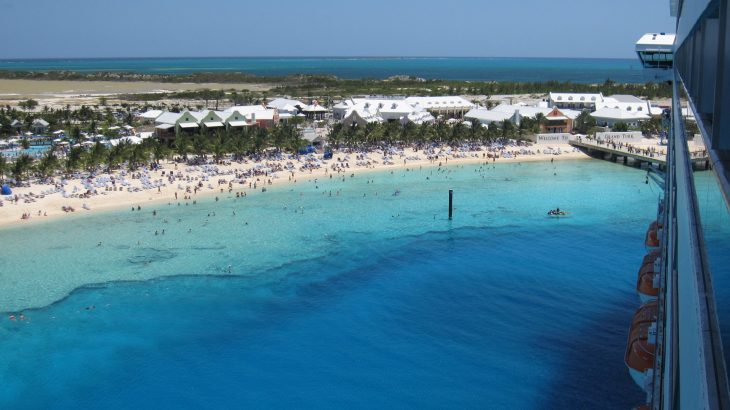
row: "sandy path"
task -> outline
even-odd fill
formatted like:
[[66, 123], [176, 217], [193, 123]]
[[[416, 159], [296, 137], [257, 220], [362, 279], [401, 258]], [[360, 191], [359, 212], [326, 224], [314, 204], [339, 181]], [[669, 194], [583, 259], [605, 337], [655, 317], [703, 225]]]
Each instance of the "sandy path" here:
[[127, 94], [132, 93], [147, 93], [163, 91], [174, 91], [208, 89], [234, 89], [238, 90], [245, 89], [253, 91], [265, 91], [271, 89], [273, 85], [269, 84], [249, 83], [175, 83], [136, 81], [125, 82], [119, 81], [81, 81], [65, 80], [61, 81], [47, 80], [0, 79], [0, 99], [14, 100], [33, 97], [99, 95]]

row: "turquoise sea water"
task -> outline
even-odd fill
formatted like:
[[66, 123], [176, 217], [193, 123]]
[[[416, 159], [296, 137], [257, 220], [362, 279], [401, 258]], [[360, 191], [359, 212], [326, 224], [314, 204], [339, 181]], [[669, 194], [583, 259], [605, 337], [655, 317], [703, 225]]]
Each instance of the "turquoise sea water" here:
[[309, 58], [288, 58], [148, 58], [0, 60], [0, 70], [20, 70], [47, 71], [64, 70], [82, 72], [112, 71], [165, 74], [185, 74], [197, 72], [245, 72], [261, 76], [283, 76], [295, 74], [328, 74], [348, 79], [365, 78], [375, 78], [382, 79], [398, 75], [407, 75], [430, 79], [485, 81], [516, 81], [523, 82], [568, 81], [580, 83], [602, 83], [607, 79], [625, 83], [641, 83], [649, 81], [662, 81], [670, 79], [670, 71], [652, 70], [643, 69], [638, 59], [521, 58]]
[[[644, 232], [656, 209], [657, 189], [644, 184], [644, 171], [597, 161], [512, 164], [360, 174], [353, 178], [307, 181], [243, 198], [202, 199], [196, 206], [159, 206], [156, 218], [151, 208], [81, 216], [40, 225], [1, 230], [0, 312], [23, 312], [30, 320], [22, 323], [1, 319], [0, 408], [345, 408], [631, 408], [644, 398], [626, 373], [623, 356], [629, 320], [639, 304], [635, 289]], [[446, 219], [447, 189], [455, 189], [455, 220]], [[549, 219], [544, 213], [557, 205], [572, 212], [569, 218]], [[167, 278], [141, 281], [164, 274]], [[712, 235], [726, 235], [721, 227]]]

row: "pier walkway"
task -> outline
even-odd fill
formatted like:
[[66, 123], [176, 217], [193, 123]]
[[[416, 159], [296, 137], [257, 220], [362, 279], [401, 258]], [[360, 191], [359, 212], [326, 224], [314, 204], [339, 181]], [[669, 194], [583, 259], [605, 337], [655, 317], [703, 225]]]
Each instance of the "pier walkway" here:
[[[617, 162], [621, 158], [624, 164], [631, 163], [640, 167], [644, 163], [657, 165], [660, 169], [664, 169], [667, 163], [666, 150], [666, 146], [661, 146], [633, 145], [625, 143], [617, 143], [609, 141], [598, 140], [589, 137], [587, 138], [578, 137], [569, 141], [570, 145], [582, 150], [592, 157], [600, 157]], [[690, 161], [695, 169], [709, 169], [710, 164], [707, 151], [698, 149], [690, 152]]]

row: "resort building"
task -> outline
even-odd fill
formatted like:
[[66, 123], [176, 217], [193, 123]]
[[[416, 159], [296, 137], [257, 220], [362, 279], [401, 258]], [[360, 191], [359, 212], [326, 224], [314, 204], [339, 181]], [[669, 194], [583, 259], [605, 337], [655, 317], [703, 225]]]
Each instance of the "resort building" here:
[[[548, 128], [569, 128], [572, 132], [572, 124], [581, 112], [577, 110], [550, 108], [535, 106], [519, 105], [501, 104], [491, 110], [480, 108], [469, 111], [464, 117], [466, 120], [477, 120], [483, 125], [488, 125], [494, 123], [500, 123], [505, 120], [509, 120], [514, 124], [519, 126], [522, 118], [526, 118], [537, 119], [539, 113], [543, 116], [543, 123], [540, 125], [551, 126]], [[570, 123], [570, 127], [568, 124], [548, 123], [551, 121], [558, 121], [557, 117], [551, 120], [547, 117], [556, 111], [560, 113], [558, 116], [566, 117]], [[559, 131], [550, 131], [546, 128], [540, 132], [545, 133], [553, 133]]]
[[548, 102], [550, 107], [556, 107], [560, 109], [569, 109], [582, 110], [587, 109], [592, 111], [596, 109], [598, 104], [603, 103], [604, 98], [601, 93], [554, 93], [549, 93], [549, 98]]
[[327, 114], [329, 111], [328, 109], [322, 106], [315, 100], [311, 105], [303, 107], [301, 111], [305, 115], [307, 119], [314, 120], [321, 120], [325, 119]]
[[543, 134], [561, 134], [572, 133], [574, 120], [566, 115], [561, 110], [555, 107], [548, 113], [540, 125], [540, 132]]
[[143, 123], [152, 124], [160, 115], [164, 114], [162, 110], [148, 110], [148, 111], [136, 114], [136, 118]]
[[[229, 122], [232, 117], [234, 123], [241, 121], [247, 121], [248, 125], [252, 125], [267, 128], [272, 128], [279, 124], [280, 117], [277, 109], [270, 109], [262, 105], [252, 105], [250, 106], [234, 106], [222, 112]], [[238, 126], [243, 126], [242, 124], [238, 123]]]
[[22, 131], [22, 126], [23, 128], [22, 122], [17, 119], [15, 119], [11, 122], [10, 126], [13, 131], [18, 135], [20, 135]]
[[35, 119], [34, 119], [31, 125], [30, 130], [33, 134], [39, 135], [47, 133], [49, 128], [49, 123], [43, 119], [39, 118]]
[[336, 105], [333, 109], [334, 118], [340, 120], [346, 125], [364, 125], [371, 122], [399, 122], [403, 124], [410, 122], [414, 123], [418, 125], [435, 121], [435, 117], [419, 105], [413, 106], [403, 99], [353, 99], [346, 100]]
[[219, 130], [227, 130], [251, 126], [256, 126], [270, 129], [279, 123], [279, 115], [277, 110], [257, 105], [254, 106], [236, 106], [223, 111], [206, 110], [200, 111], [184, 111], [179, 113], [169, 112], [164, 112], [155, 119], [155, 127], [158, 137], [168, 142], [173, 141], [178, 132], [185, 132], [189, 134]]
[[625, 110], [627, 109], [604, 107], [590, 114], [596, 121], [596, 125], [609, 127], [613, 128], [617, 123], [623, 123], [631, 127], [638, 127], [641, 121], [648, 120], [650, 117], [647, 112]]
[[596, 106], [596, 110], [603, 108], [613, 108], [623, 110], [629, 112], [637, 112], [649, 114], [651, 111], [649, 102], [631, 95], [614, 95], [609, 97], [605, 97], [602, 102], [598, 103]]
[[367, 115], [365, 111], [372, 113], [382, 112], [382, 117], [387, 121], [394, 121], [407, 116], [412, 113], [426, 111], [435, 117], [440, 116], [448, 118], [461, 118], [469, 111], [477, 107], [477, 105], [461, 97], [455, 96], [441, 96], [439, 97], [390, 97], [354, 98], [344, 100], [333, 107], [333, 117], [337, 120], [342, 120], [350, 114], [353, 109], [358, 111], [364, 119]]
[[515, 122], [513, 119], [514, 111], [512, 114], [505, 112], [490, 110], [483, 108], [477, 108], [469, 111], [464, 115], [464, 119], [468, 121], [477, 121], [484, 126], [488, 126], [494, 123], [499, 124], [506, 120], [511, 120]]
[[413, 107], [419, 106], [429, 112], [436, 117], [441, 116], [448, 118], [461, 118], [470, 110], [477, 107], [477, 105], [459, 96], [443, 96], [439, 97], [409, 97], [404, 100]]
[[277, 98], [267, 103], [266, 107], [270, 109], [274, 109], [278, 111], [280, 116], [280, 120], [286, 120], [294, 117], [301, 113], [302, 111], [307, 105], [300, 101], [291, 99], [283, 98]]

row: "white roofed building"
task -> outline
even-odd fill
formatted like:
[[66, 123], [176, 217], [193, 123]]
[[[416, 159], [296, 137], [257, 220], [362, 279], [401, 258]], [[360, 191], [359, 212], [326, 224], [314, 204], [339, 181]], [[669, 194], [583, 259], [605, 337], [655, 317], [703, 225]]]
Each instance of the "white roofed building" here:
[[[536, 119], [539, 113], [545, 118], [554, 111], [554, 108], [539, 107], [535, 106], [519, 105], [501, 104], [490, 110], [482, 108], [471, 110], [463, 117], [468, 120], [476, 120], [484, 125], [488, 125], [492, 123], [497, 123], [508, 120], [519, 126], [522, 118], [527, 118]], [[581, 111], [567, 109], [563, 109], [558, 112], [572, 122], [580, 115]]]
[[266, 107], [270, 109], [276, 109], [279, 113], [281, 119], [286, 119], [291, 118], [295, 116], [301, 112], [307, 105], [300, 101], [291, 99], [282, 98], [278, 98], [273, 100], [266, 104]]
[[35, 118], [31, 124], [30, 129], [33, 134], [37, 134], [38, 135], [47, 133], [49, 128], [49, 123], [43, 119], [39, 118]]
[[270, 109], [262, 105], [254, 105], [250, 106], [236, 106], [229, 108], [223, 112], [229, 115], [236, 112], [243, 116], [250, 125], [256, 125], [265, 128], [272, 128], [279, 123], [279, 114], [277, 109]]
[[302, 108], [302, 112], [308, 119], [313, 120], [323, 120], [329, 111], [328, 109], [320, 105], [319, 105], [317, 101], [313, 101], [312, 105], [306, 106]]
[[549, 106], [565, 109], [585, 110], [583, 109], [595, 110], [598, 104], [603, 103], [604, 98], [601, 93], [555, 93], [551, 92], [549, 95]]
[[614, 95], [609, 97], [605, 97], [602, 103], [598, 104], [596, 108], [597, 110], [603, 108], [611, 108], [618, 109], [630, 112], [636, 112], [649, 114], [651, 113], [649, 101], [647, 101], [631, 95]]
[[150, 124], [153, 123], [156, 118], [160, 116], [163, 112], [162, 110], [148, 110], [148, 111], [141, 113], [136, 114], [137, 119], [144, 123]]
[[590, 114], [596, 121], [596, 125], [601, 126], [613, 127], [619, 123], [624, 123], [631, 127], [638, 127], [641, 121], [649, 120], [650, 116], [648, 112], [632, 111], [628, 111], [624, 109], [607, 107], [604, 107]]
[[[397, 121], [404, 123], [412, 122], [418, 124], [435, 121], [435, 116], [441, 115], [461, 118], [466, 112], [478, 106], [461, 97], [446, 97], [424, 97], [390, 98], [385, 97], [375, 98], [354, 98], [344, 100], [333, 106], [332, 111], [334, 119], [343, 121], [347, 119], [347, 123], [353, 123], [354, 117], [357, 123]], [[357, 112], [358, 116], [352, 117], [352, 112]]]
[[471, 110], [464, 115], [464, 119], [470, 121], [476, 120], [481, 124], [487, 126], [494, 123], [500, 123], [504, 121], [512, 118], [514, 111], [512, 114], [505, 112], [499, 111], [489, 110], [485, 108], [476, 108]]
[[437, 116], [442, 115], [449, 118], [461, 118], [469, 111], [478, 106], [462, 97], [456, 96], [438, 96], [432, 97], [409, 97], [404, 100], [412, 106], [419, 106], [431, 113]]
[[279, 121], [278, 110], [270, 109], [260, 105], [253, 106], [236, 106], [223, 111], [206, 110], [198, 111], [184, 111], [179, 113], [169, 112], [162, 112], [155, 120], [155, 131], [160, 138], [169, 142], [173, 140], [178, 132], [184, 132], [191, 134], [202, 132], [220, 130], [250, 126], [257, 126], [268, 128], [275, 126]]

